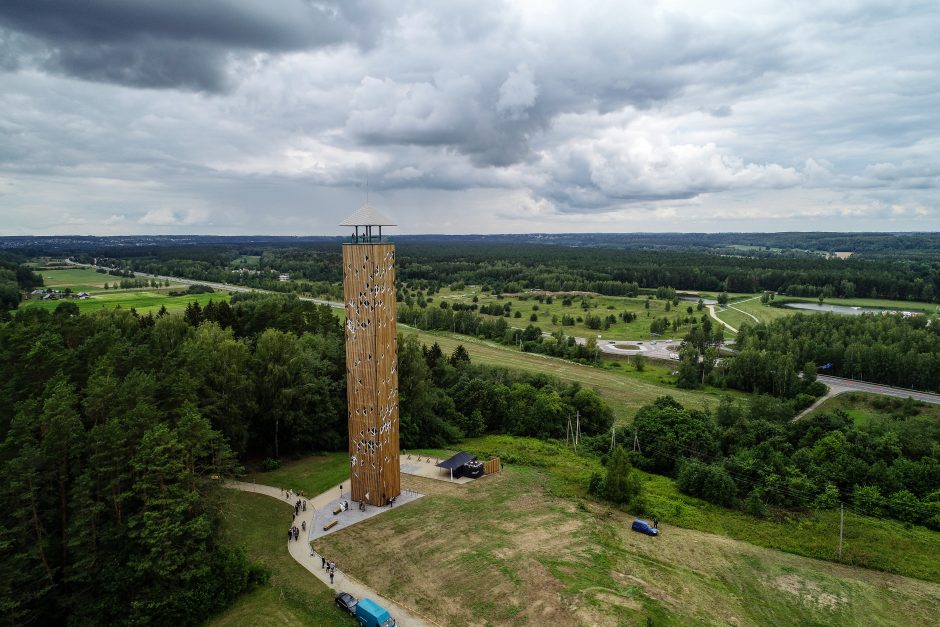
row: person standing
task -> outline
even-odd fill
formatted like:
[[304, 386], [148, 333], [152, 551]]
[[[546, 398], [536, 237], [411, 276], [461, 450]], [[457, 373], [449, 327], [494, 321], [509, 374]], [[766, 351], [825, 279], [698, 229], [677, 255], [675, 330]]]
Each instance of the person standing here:
[[326, 569], [326, 561], [325, 556], [322, 556], [321, 554], [321, 569]]

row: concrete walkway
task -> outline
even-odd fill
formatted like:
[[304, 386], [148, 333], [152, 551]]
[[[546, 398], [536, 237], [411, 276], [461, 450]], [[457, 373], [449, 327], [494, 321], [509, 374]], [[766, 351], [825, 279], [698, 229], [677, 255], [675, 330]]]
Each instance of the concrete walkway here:
[[[358, 599], [368, 597], [385, 607], [400, 627], [422, 627], [439, 624], [413, 610], [382, 596], [361, 582], [342, 571], [338, 564], [335, 570], [334, 583], [330, 583], [329, 574], [322, 566], [321, 556], [314, 551], [302, 532], [301, 540], [288, 542], [288, 551], [293, 558], [334, 592], [347, 592]], [[306, 521], [309, 532], [316, 510], [327, 506], [340, 496], [340, 483], [323, 493], [307, 500], [307, 511], [299, 514], [294, 524], [299, 527], [302, 521]], [[300, 496], [296, 494], [287, 495], [279, 488], [258, 484], [233, 481], [227, 483], [226, 487], [243, 491], [261, 494], [277, 499], [292, 507]], [[288, 528], [285, 517], [285, 535]], [[348, 488], [348, 481], [342, 485]]]

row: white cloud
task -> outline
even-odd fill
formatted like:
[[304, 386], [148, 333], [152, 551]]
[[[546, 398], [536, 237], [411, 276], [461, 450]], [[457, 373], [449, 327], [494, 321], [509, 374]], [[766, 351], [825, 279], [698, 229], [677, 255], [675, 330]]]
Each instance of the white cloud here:
[[138, 220], [138, 224], [150, 226], [186, 226], [207, 224], [209, 214], [206, 210], [200, 209], [186, 209], [182, 210], [160, 209], [155, 209], [147, 212]]

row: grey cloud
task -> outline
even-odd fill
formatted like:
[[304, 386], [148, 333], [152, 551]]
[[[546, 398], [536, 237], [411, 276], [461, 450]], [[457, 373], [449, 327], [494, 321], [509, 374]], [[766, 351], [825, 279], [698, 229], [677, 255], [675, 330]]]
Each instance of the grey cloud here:
[[713, 108], [709, 112], [713, 117], [721, 118], [728, 117], [732, 115], [732, 108], [727, 105], [723, 105]]
[[[362, 200], [364, 179], [384, 198], [409, 198], [416, 216], [444, 197], [455, 224], [479, 224], [482, 232], [510, 224], [513, 206], [538, 213], [548, 230], [595, 225], [632, 211], [639, 222], [610, 222], [643, 229], [649, 210], [665, 207], [681, 231], [690, 212], [763, 230], [799, 210], [855, 211], [877, 200], [896, 221], [938, 204], [940, 48], [935, 44], [940, 15], [929, 3], [849, 11], [771, 5], [714, 11], [653, 2], [405, 2], [387, 6], [295, 0], [180, 2], [10, 2], [0, 2], [0, 182], [7, 180], [0, 211], [12, 224], [29, 224], [30, 216], [89, 215], [89, 223], [130, 230], [299, 229], [333, 224]], [[484, 198], [467, 218], [460, 198]], [[736, 213], [722, 213], [724, 200], [738, 200]], [[278, 217], [258, 223], [259, 207]]]
[[[0, 4], [0, 26], [11, 32], [29, 36], [33, 41], [25, 42], [21, 36], [17, 46], [0, 46], [0, 64], [10, 67], [27, 60], [49, 70], [87, 80], [143, 87], [220, 91], [227, 87], [226, 63], [230, 55], [251, 52], [281, 52], [316, 48], [349, 42], [372, 45], [383, 15], [381, 7], [372, 8], [359, 2], [306, 2], [302, 0], [270, 0], [262, 4], [223, 0], [162, 0], [156, 3], [143, 0], [102, 0], [95, 2], [73, 2], [69, 0], [11, 0]], [[42, 54], [36, 54], [37, 42], [45, 46]]]

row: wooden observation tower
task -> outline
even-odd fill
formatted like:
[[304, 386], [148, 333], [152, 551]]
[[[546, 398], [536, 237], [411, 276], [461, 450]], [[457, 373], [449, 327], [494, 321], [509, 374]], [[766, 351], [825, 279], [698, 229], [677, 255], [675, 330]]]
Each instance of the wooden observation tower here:
[[341, 226], [355, 227], [352, 242], [343, 244], [343, 252], [349, 448], [352, 499], [380, 507], [400, 494], [399, 432], [395, 269], [395, 246], [382, 239], [382, 226], [395, 226], [390, 219], [369, 205], [365, 205], [342, 222]]

